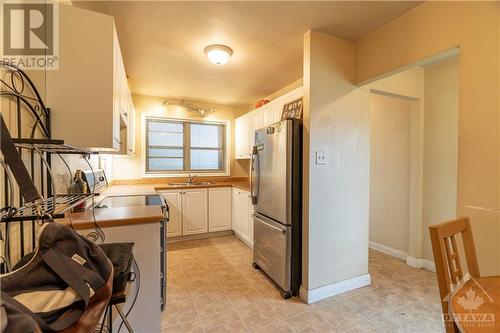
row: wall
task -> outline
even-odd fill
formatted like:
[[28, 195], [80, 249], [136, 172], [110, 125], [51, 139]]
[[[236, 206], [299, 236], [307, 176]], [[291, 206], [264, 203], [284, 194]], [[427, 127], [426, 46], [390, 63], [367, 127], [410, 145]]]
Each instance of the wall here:
[[301, 78], [284, 87], [265, 97], [264, 100], [270, 100], [270, 101], [288, 93], [289, 92], [303, 86], [303, 79]]
[[401, 252], [405, 260], [409, 250], [410, 198], [410, 173], [412, 101], [406, 99], [373, 94], [371, 98], [372, 105], [370, 115], [371, 148], [370, 153], [370, 205], [369, 238], [371, 242], [392, 248]]
[[410, 178], [409, 231], [408, 242], [408, 256], [415, 258], [420, 258], [422, 250], [422, 205], [423, 153], [424, 104], [424, 69], [420, 66], [416, 66], [411, 68], [367, 84], [362, 87], [365, 91], [369, 92], [373, 89], [390, 95], [393, 94], [406, 99], [413, 100], [411, 116], [411, 140], [410, 149], [411, 149], [409, 174]]
[[[197, 116], [195, 113], [186, 111], [186, 109], [178, 105], [168, 105], [165, 110], [161, 109], [160, 105], [168, 98], [138, 95], [133, 95], [133, 102], [136, 110], [135, 119], [135, 137], [136, 153], [134, 158], [114, 156], [113, 161], [113, 178], [118, 180], [125, 179], [138, 179], [143, 177], [144, 150], [143, 133], [144, 129], [143, 120], [143, 115], [148, 115], [180, 117], [187, 119], [208, 120], [230, 120], [230, 173], [232, 177], [248, 177], [249, 165], [249, 160], [235, 160], [234, 155], [234, 119], [248, 111], [246, 108], [242, 108], [219, 104], [211, 104], [195, 101], [184, 101], [186, 103], [208, 108], [215, 106], [217, 111], [205, 117]], [[174, 102], [175, 99], [168, 99]]]
[[[301, 297], [306, 298], [316, 289], [368, 274], [369, 162], [369, 97], [366, 92], [353, 86], [354, 72], [354, 44], [318, 32], [310, 31], [304, 36], [304, 132], [303, 245], [303, 269]], [[314, 155], [315, 151], [324, 151], [327, 155], [327, 165], [314, 165]]]
[[458, 86], [459, 80], [458, 59], [425, 68], [425, 105], [424, 158], [423, 203], [422, 225], [424, 234], [422, 248], [422, 256], [427, 259], [433, 260], [430, 238], [427, 231], [430, 225], [455, 218], [457, 210], [457, 176], [458, 142]]
[[356, 44], [356, 82], [360, 83], [372, 80], [405, 67], [411, 64], [455, 47], [460, 47], [459, 116], [457, 214], [471, 217], [481, 275], [500, 274], [500, 212], [500, 124], [499, 97], [500, 83], [499, 55], [500, 47], [500, 2], [425, 2], [413, 10], [360, 40]]

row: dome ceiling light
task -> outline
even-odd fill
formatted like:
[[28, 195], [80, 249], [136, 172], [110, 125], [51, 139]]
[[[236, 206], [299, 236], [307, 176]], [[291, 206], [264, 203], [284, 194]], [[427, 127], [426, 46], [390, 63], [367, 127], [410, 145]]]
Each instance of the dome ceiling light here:
[[216, 65], [225, 65], [233, 53], [232, 49], [224, 45], [216, 44], [215, 45], [211, 45], [206, 47], [205, 49], [205, 53], [210, 61], [212, 63]]

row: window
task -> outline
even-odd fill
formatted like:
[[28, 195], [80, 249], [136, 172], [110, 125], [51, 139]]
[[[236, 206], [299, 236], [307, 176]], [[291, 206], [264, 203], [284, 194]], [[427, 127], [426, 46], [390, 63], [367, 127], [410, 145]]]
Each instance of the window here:
[[198, 172], [226, 172], [226, 125], [221, 123], [216, 123], [172, 120], [153, 118], [146, 118], [146, 173], [178, 173], [195, 171]]

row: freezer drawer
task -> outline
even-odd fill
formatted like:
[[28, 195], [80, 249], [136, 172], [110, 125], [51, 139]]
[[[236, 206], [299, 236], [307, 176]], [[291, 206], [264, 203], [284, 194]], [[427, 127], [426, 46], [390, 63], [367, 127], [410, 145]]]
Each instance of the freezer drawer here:
[[291, 227], [280, 224], [259, 214], [254, 214], [254, 240], [253, 259], [256, 264], [285, 291], [291, 290]]

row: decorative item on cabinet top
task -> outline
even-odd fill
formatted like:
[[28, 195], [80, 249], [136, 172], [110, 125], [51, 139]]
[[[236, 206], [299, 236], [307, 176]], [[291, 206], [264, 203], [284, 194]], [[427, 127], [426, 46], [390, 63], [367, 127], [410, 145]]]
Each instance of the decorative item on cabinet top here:
[[254, 106], [255, 108], [256, 109], [270, 102], [271, 101], [267, 100], [263, 99], [264, 100], [260, 100], [256, 102]]
[[303, 99], [302, 97], [285, 104], [283, 107], [282, 120], [284, 120], [290, 118], [302, 119], [303, 107]]

